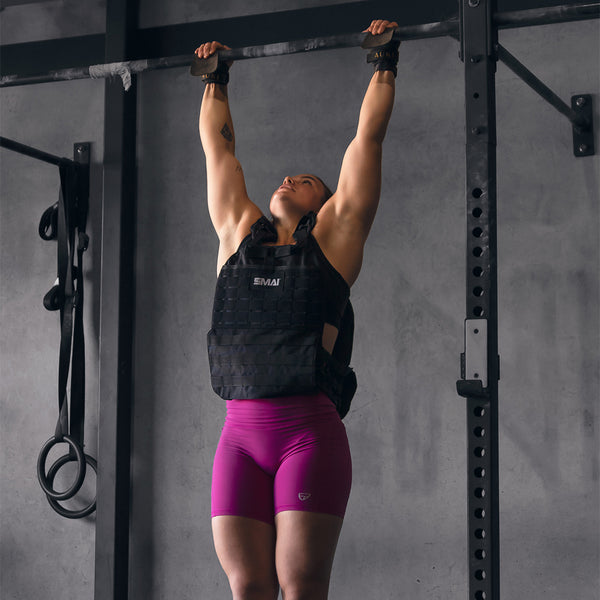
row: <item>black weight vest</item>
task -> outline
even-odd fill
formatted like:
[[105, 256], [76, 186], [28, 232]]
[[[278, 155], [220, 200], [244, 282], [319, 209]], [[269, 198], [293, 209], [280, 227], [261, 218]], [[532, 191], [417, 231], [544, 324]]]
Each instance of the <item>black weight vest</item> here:
[[[356, 388], [356, 377], [350, 366], [354, 325], [353, 311], [349, 299], [350, 290], [347, 283], [328, 261], [311, 233], [316, 221], [316, 213], [310, 212], [302, 218], [294, 234], [295, 244], [284, 246], [264, 246], [268, 242], [276, 242], [277, 233], [272, 223], [263, 215], [251, 228], [251, 232], [242, 242], [236, 253], [225, 263], [218, 277], [212, 315], [212, 326], [208, 334], [208, 347], [212, 387], [224, 399], [245, 399], [288, 396], [323, 391], [333, 402], [342, 418], [346, 415]], [[332, 324], [339, 332], [331, 355], [321, 346], [324, 323]]]

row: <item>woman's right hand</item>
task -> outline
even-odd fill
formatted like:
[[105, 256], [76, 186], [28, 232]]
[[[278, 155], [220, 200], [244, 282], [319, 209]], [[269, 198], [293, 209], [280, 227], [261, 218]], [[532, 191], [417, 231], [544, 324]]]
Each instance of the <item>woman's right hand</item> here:
[[[216, 41], [211, 41], [213, 42], [208, 42], [201, 45], [196, 49], [195, 53], [199, 58], [204, 59], [208, 58], [220, 50], [230, 50], [231, 48], [221, 43]], [[233, 63], [233, 61], [229, 61], [226, 63], [229, 68]]]

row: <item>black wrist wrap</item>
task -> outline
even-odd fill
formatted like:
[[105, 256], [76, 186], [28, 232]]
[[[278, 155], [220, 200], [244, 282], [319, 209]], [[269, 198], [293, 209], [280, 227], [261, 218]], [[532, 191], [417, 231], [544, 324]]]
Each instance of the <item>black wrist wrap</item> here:
[[388, 44], [372, 49], [367, 56], [367, 63], [374, 63], [374, 71], [392, 71], [395, 78], [397, 75], [397, 66], [399, 58], [399, 54], [398, 50], [400, 42], [391, 40]]
[[227, 85], [229, 81], [229, 66], [224, 62], [219, 62], [217, 68], [214, 72], [202, 75], [202, 79], [205, 84], [211, 83], [215, 83], [223, 85]]

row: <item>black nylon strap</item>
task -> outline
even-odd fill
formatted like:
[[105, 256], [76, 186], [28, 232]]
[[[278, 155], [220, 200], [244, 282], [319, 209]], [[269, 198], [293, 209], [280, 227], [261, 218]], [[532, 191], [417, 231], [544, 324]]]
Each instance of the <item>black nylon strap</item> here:
[[[92, 511], [95, 504], [84, 511], [71, 511], [57, 504], [57, 500], [66, 500], [77, 494], [83, 483], [87, 462], [95, 469], [95, 460], [83, 453], [84, 443], [85, 392], [85, 364], [83, 314], [84, 286], [83, 267], [83, 253], [87, 250], [89, 239], [85, 232], [88, 210], [88, 173], [80, 165], [64, 159], [59, 165], [60, 187], [58, 202], [47, 210], [42, 217], [39, 228], [40, 237], [46, 240], [57, 238], [57, 263], [58, 281], [44, 298], [44, 306], [50, 310], [59, 310], [60, 336], [58, 387], [58, 403], [59, 415], [54, 436], [43, 447], [38, 460], [38, 479], [50, 503], [59, 514], [71, 518], [79, 518]], [[52, 488], [55, 475], [62, 465], [76, 460], [78, 467], [77, 479], [67, 492], [58, 492]], [[69, 443], [69, 453], [54, 463], [46, 474], [45, 465], [48, 453], [55, 444]], [[66, 391], [70, 372], [71, 376], [69, 419], [69, 395]]]
[[[76, 282], [75, 305], [75, 314], [73, 334], [73, 345], [71, 383], [71, 414], [70, 433], [73, 438], [80, 442], [82, 449], [84, 445], [85, 397], [85, 346], [83, 322], [84, 294], [83, 255], [89, 244], [89, 239], [86, 233], [86, 228], [88, 209], [87, 185], [81, 185], [82, 174], [78, 173], [75, 180], [77, 187], [73, 199], [76, 204], [74, 213], [77, 223], [77, 266], [74, 270], [74, 278]], [[75, 250], [73, 238], [72, 255]]]
[[[88, 209], [88, 198], [79, 182], [77, 167], [68, 161], [64, 161], [59, 167], [61, 183], [58, 202], [45, 211], [40, 222], [39, 232], [42, 239], [57, 239], [57, 260], [58, 282], [45, 296], [44, 304], [48, 310], [60, 310], [60, 327], [61, 333], [59, 357], [58, 396], [59, 416], [55, 433], [56, 438], [68, 435], [83, 447], [84, 426], [85, 366], [83, 320], [84, 281], [83, 274], [83, 255], [88, 245], [88, 238], [85, 232]], [[69, 372], [71, 372], [71, 419], [69, 419], [69, 405], [67, 391]], [[77, 267], [73, 262], [77, 254]]]
[[56, 437], [69, 435], [69, 424], [67, 386], [70, 365], [73, 319], [73, 291], [72, 260], [70, 254], [70, 243], [69, 208], [73, 187], [70, 175], [71, 170], [66, 165], [60, 165], [60, 172], [61, 186], [59, 194], [58, 211], [57, 251], [59, 288], [58, 299], [60, 306], [61, 340], [60, 340], [58, 390], [59, 416], [55, 434]]
[[[223, 354], [227, 354], [229, 351], [222, 348], [229, 346], [239, 346], [243, 349], [249, 342], [249, 338], [253, 346], [268, 346], [281, 344], [283, 339], [285, 339], [285, 334], [276, 333], [269, 335], [262, 334], [258, 336], [246, 333], [239, 334], [221, 333], [215, 333], [213, 329], [209, 333], [209, 343], [211, 338], [218, 340], [218, 346], [213, 351], [215, 355]], [[301, 346], [311, 346], [314, 342], [311, 340], [303, 339], [299, 337], [298, 342], [294, 345]]]
[[42, 215], [39, 226], [38, 231], [41, 238], [47, 241], [57, 238], [58, 201], [57, 203], [48, 208]]

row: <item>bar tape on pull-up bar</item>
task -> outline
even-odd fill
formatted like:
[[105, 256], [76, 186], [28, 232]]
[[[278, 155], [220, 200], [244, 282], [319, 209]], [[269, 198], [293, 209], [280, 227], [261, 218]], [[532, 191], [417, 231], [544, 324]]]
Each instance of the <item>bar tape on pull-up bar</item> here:
[[115, 76], [121, 77], [124, 89], [129, 90], [131, 86], [131, 75], [148, 70], [148, 60], [140, 60], [136, 61], [120, 62], [106, 64], [92, 65], [89, 68], [89, 76], [93, 79], [97, 79]]

